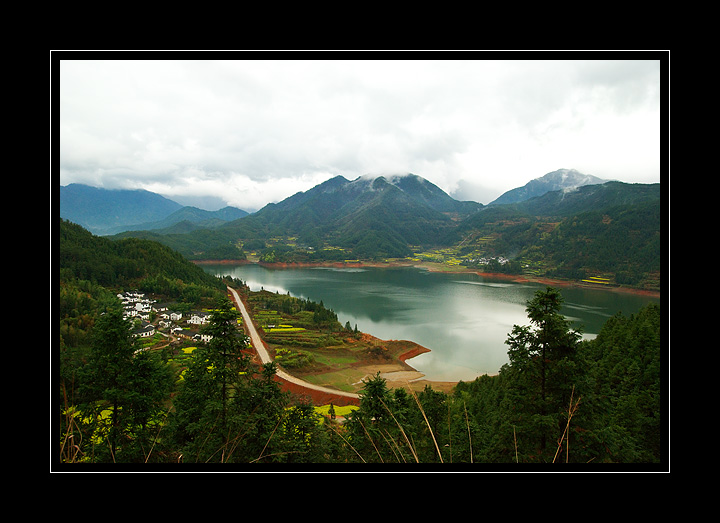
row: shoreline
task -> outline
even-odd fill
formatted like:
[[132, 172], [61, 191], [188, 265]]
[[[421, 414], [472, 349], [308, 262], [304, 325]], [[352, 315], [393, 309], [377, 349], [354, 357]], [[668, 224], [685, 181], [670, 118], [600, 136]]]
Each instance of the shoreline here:
[[608, 287], [583, 283], [571, 280], [565, 280], [500, 273], [485, 272], [467, 268], [447, 269], [440, 264], [429, 262], [406, 262], [402, 261], [380, 262], [284, 262], [276, 262], [270, 263], [245, 260], [190, 260], [196, 265], [241, 265], [256, 264], [266, 268], [287, 269], [320, 267], [337, 268], [400, 268], [405, 267], [423, 269], [430, 272], [443, 273], [474, 274], [484, 278], [503, 280], [518, 283], [537, 283], [547, 285], [563, 287], [571, 287], [614, 292], [659, 298], [661, 297], [661, 291], [618, 286]]
[[[438, 381], [426, 380], [423, 373], [414, 368], [406, 361], [421, 354], [430, 353], [430, 349], [410, 340], [384, 340], [363, 331], [361, 335], [364, 341], [383, 348], [389, 353], [387, 359], [380, 361], [373, 357], [360, 360], [352, 366], [362, 368], [366, 371], [365, 377], [379, 372], [390, 388], [406, 387], [421, 391], [425, 384], [430, 384], [434, 389], [445, 392], [450, 392], [458, 382]], [[314, 373], [291, 373], [279, 367], [275, 379], [282, 382], [284, 387], [295, 393], [309, 395], [316, 401], [327, 403], [333, 401], [337, 406], [356, 401], [357, 393], [347, 393], [334, 387], [330, 388], [309, 383], [303, 378], [307, 375], [318, 375]], [[243, 318], [243, 329], [250, 335], [254, 352], [262, 362], [275, 361], [264, 338], [257, 330], [248, 305], [235, 289], [227, 286], [231, 299], [238, 306]]]

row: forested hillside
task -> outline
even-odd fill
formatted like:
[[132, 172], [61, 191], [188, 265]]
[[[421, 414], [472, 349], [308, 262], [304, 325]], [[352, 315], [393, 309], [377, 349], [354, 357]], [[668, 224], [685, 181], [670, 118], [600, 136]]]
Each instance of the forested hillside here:
[[558, 191], [515, 204], [488, 206], [459, 224], [458, 233], [463, 239], [459, 245], [459, 253], [470, 259], [501, 255], [511, 259], [516, 272], [546, 277], [578, 280], [597, 275], [607, 277], [612, 283], [656, 290], [660, 290], [661, 212], [659, 183], [651, 185], [610, 182], [602, 185], [585, 186], [569, 193]]
[[114, 286], [136, 288], [146, 285], [155, 278], [160, 277], [165, 279], [180, 280], [186, 285], [195, 285], [219, 289], [223, 288], [219, 280], [183, 258], [180, 254], [157, 242], [134, 238], [128, 238], [115, 241], [102, 237], [94, 236], [80, 226], [61, 219], [59, 241], [59, 264], [61, 275], [69, 275], [78, 279], [89, 280], [104, 286]]

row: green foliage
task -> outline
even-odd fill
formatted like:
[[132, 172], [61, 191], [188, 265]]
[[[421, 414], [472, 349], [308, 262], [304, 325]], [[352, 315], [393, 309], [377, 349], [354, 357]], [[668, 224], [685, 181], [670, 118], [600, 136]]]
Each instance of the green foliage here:
[[597, 438], [593, 449], [600, 461], [631, 462], [655, 462], [664, 457], [662, 406], [662, 380], [664, 374], [660, 339], [661, 317], [659, 305], [650, 304], [628, 318], [618, 314], [607, 321], [595, 340], [587, 344], [585, 356], [587, 368], [586, 391], [588, 398], [586, 403], [587, 421]]
[[545, 242], [546, 247], [552, 254], [553, 264], [559, 268], [552, 275], [563, 275], [574, 269], [582, 268], [623, 274], [627, 283], [638, 283], [637, 279], [631, 279], [630, 275], [648, 273], [660, 270], [660, 207], [658, 201], [638, 205], [631, 207], [619, 207], [602, 211], [586, 212], [564, 220], [554, 229]]
[[566, 194], [558, 191], [518, 204], [488, 206], [459, 224], [458, 229], [464, 239], [462, 243], [466, 251], [474, 250], [488, 256], [502, 255], [513, 260], [504, 267], [493, 267], [492, 273], [499, 269], [509, 272], [521, 272], [527, 264], [536, 275], [581, 280], [589, 274], [606, 273], [614, 274], [616, 284], [639, 286], [653, 274], [660, 271], [660, 210], [659, 185], [634, 185], [611, 182], [603, 185], [581, 187], [577, 191]]
[[223, 228], [215, 229], [198, 229], [187, 232], [180, 231], [174, 232], [169, 232], [177, 229], [181, 224], [177, 224], [173, 227], [162, 232], [154, 231], [128, 231], [113, 236], [114, 239], [122, 239], [133, 238], [149, 240], [162, 244], [179, 253], [189, 260], [224, 259], [242, 260], [247, 259], [244, 250], [237, 247], [235, 241], [237, 237]]
[[[560, 352], [547, 358], [545, 402], [542, 400], [540, 360], [537, 356], [539, 345], [532, 343], [540, 337], [540, 330], [524, 328], [521, 336], [518, 328], [508, 339], [514, 354], [509, 365], [504, 366], [497, 376], [482, 376], [471, 382], [458, 384], [453, 393], [453, 401], [467, 408], [472, 435], [472, 446], [476, 462], [549, 462], [553, 459], [581, 463], [593, 462], [662, 463], [666, 450], [662, 436], [661, 384], [660, 309], [658, 305], [649, 305], [628, 318], [619, 314], [608, 320], [596, 339], [577, 343], [574, 351], [564, 355]], [[567, 424], [570, 394], [579, 405], [570, 425], [568, 440], [562, 443], [562, 459], [555, 456], [560, 438]], [[572, 342], [571, 331], [565, 333]], [[526, 349], [515, 350], [519, 346]]]
[[[560, 313], [563, 298], [555, 288], [538, 291], [527, 305], [529, 325], [515, 326], [507, 338], [509, 361], [496, 376], [481, 376], [471, 382], [460, 382], [449, 395], [427, 386], [420, 392], [389, 388], [380, 373], [365, 380], [359, 407], [348, 414], [346, 425], [319, 417], [312, 404], [283, 392], [275, 378], [276, 364], [253, 365], [243, 351], [246, 342], [237, 329], [237, 314], [227, 300], [218, 301], [205, 332], [214, 336], [211, 342], [183, 353], [184, 377], [173, 385], [171, 366], [149, 351], [139, 351], [119, 310], [111, 307], [96, 320], [86, 349], [66, 352], [62, 360], [63, 417], [61, 454], [67, 461], [200, 463], [543, 463], [663, 463], [667, 454], [662, 407], [661, 309], [651, 304], [628, 318], [619, 314], [608, 320], [595, 340], [579, 341], [580, 336]], [[313, 309], [301, 311], [308, 316], [327, 309], [321, 304], [271, 293], [260, 293], [261, 298], [274, 306]], [[86, 299], [73, 291], [74, 301]], [[77, 449], [70, 459], [68, 449]]]
[[534, 298], [528, 302], [527, 311], [531, 326], [515, 326], [506, 342], [510, 348], [508, 352], [510, 363], [508, 370], [514, 381], [513, 395], [515, 411], [513, 423], [528, 429], [526, 433], [532, 433], [532, 438], [528, 443], [533, 446], [533, 455], [542, 456], [547, 453], [547, 447], [562, 425], [561, 413], [567, 408], [577, 377], [576, 354], [580, 333], [570, 330], [570, 322], [559, 313], [563, 301], [559, 291], [549, 287], [544, 291], [537, 291]]
[[[295, 328], [304, 328], [306, 327], [315, 328], [321, 327], [336, 331], [343, 329], [337, 319], [337, 314], [331, 309], [326, 308], [322, 300], [318, 303], [311, 300], [293, 297], [286, 295], [275, 294], [268, 292], [263, 292], [251, 300], [256, 304], [256, 309], [263, 311], [277, 311], [286, 314], [298, 314], [299, 320], [293, 324]], [[304, 323], [302, 318], [307, 318], [310, 324]], [[279, 316], [277, 320], [272, 320], [273, 324], [279, 322]], [[261, 315], [266, 313], [260, 312]]]
[[[100, 316], [94, 329], [92, 346], [85, 365], [78, 374], [77, 400], [86, 436], [74, 440], [83, 443], [82, 453], [91, 460], [118, 462], [147, 462], [150, 457], [150, 451], [157, 429], [157, 424], [165, 411], [164, 403], [169, 395], [172, 379], [168, 366], [153, 355], [142, 351], [136, 354], [137, 347], [130, 333], [130, 323], [122, 319], [122, 311], [118, 308], [110, 308]], [[71, 426], [65, 426], [64, 431], [72, 431]], [[63, 383], [64, 391], [68, 387]], [[109, 415], [102, 414], [109, 411]]]
[[[193, 360], [184, 376], [183, 386], [175, 402], [175, 412], [173, 418], [175, 441], [181, 446], [184, 454], [196, 460], [226, 460], [225, 452], [233, 445], [226, 435], [234, 423], [235, 416], [233, 405], [237, 399], [238, 391], [245, 386], [246, 376], [249, 370], [249, 358], [241, 352], [246, 346], [244, 338], [238, 336], [237, 323], [238, 314], [227, 299], [222, 299], [215, 307], [208, 325], [203, 328], [203, 333], [213, 336], [207, 346], [198, 347], [193, 353]], [[214, 429], [208, 434], [208, 425]], [[222, 448], [220, 455], [215, 454]]]
[[103, 237], [94, 236], [78, 225], [61, 219], [60, 231], [59, 265], [63, 279], [86, 280], [104, 287], [139, 288], [146, 284], [148, 288], [162, 287], [171, 295], [182, 294], [186, 285], [193, 285], [203, 296], [216, 297], [218, 291], [224, 288], [221, 281], [205, 272], [202, 268], [189, 262], [179, 253], [157, 242], [135, 238], [129, 238], [113, 241]]

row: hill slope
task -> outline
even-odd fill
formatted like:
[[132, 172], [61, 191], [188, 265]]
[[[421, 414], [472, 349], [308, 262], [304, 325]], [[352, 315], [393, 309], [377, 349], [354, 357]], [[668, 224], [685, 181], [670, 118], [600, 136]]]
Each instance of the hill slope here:
[[114, 241], [108, 238], [96, 236], [78, 225], [61, 219], [59, 239], [59, 263], [61, 279], [74, 278], [91, 281], [105, 287], [121, 287], [134, 288], [161, 278], [173, 282], [177, 280], [182, 282], [181, 286], [193, 285], [218, 289], [223, 289], [222, 284], [214, 277], [208, 274], [199, 267], [183, 258], [179, 253], [157, 242], [138, 238], [128, 238]]
[[[248, 215], [246, 211], [230, 206], [214, 211], [210, 211], [190, 206], [185, 206], [161, 220], [157, 221], [135, 224], [131, 227], [127, 223], [117, 227], [108, 228], [102, 231], [103, 234], [115, 234], [130, 230], [148, 230], [167, 229], [175, 227], [174, 231], [190, 232], [192, 230], [203, 228], [213, 228], [218, 227], [227, 222], [241, 218]], [[179, 224], [185, 224], [178, 228], [176, 226]]]
[[154, 193], [143, 190], [108, 190], [80, 184], [71, 184], [60, 188], [60, 217], [86, 227], [89, 231], [100, 234], [107, 229], [123, 225], [131, 225], [160, 220], [182, 208], [180, 204]]
[[428, 181], [414, 175], [398, 176], [363, 176], [351, 181], [337, 176], [309, 190], [267, 206], [255, 213], [212, 229], [193, 230], [193, 224], [182, 222], [167, 229], [126, 233], [122, 235], [155, 239], [194, 259], [244, 259], [246, 250], [264, 262], [323, 262], [353, 259], [368, 260], [411, 257], [414, 253], [444, 248], [457, 264], [486, 271], [490, 259], [492, 272], [501, 271], [539, 276], [578, 279], [599, 275], [614, 283], [657, 288], [660, 268], [660, 185], [610, 182], [553, 191], [515, 203], [483, 206], [477, 203], [456, 201]]

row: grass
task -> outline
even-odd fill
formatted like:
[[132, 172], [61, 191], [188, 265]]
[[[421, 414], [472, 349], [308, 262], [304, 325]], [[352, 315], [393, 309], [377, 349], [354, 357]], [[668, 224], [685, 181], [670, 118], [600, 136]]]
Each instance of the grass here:
[[[302, 379], [310, 383], [321, 386], [330, 387], [347, 392], [356, 392], [360, 387], [359, 381], [368, 374], [353, 368], [349, 367], [330, 372], [303, 376]], [[353, 385], [357, 383], [359, 385]]]

